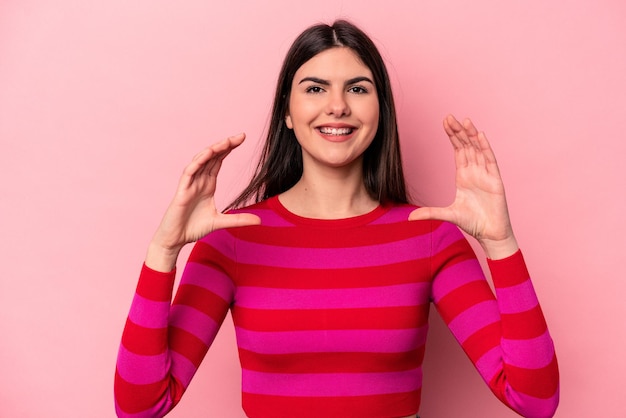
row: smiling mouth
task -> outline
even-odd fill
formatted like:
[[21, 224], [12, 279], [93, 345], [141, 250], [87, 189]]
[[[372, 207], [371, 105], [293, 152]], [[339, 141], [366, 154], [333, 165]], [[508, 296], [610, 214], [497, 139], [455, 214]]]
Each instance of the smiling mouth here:
[[322, 134], [329, 135], [333, 135], [338, 136], [343, 135], [347, 135], [351, 134], [354, 130], [354, 128], [338, 128], [322, 127], [318, 129]]

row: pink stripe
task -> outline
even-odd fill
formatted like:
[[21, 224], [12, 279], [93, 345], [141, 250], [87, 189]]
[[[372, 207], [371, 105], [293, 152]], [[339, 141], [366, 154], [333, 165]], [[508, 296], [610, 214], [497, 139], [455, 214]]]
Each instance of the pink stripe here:
[[558, 388], [555, 394], [549, 398], [545, 399], [538, 398], [518, 392], [513, 389], [507, 384], [506, 396], [509, 403], [512, 406], [522, 415], [529, 418], [549, 418], [554, 416], [559, 400], [560, 392]]
[[555, 353], [553, 343], [548, 331], [540, 336], [535, 338], [524, 340], [518, 340], [502, 339], [501, 345], [505, 356], [506, 363], [520, 368], [533, 369], [538, 369], [547, 366], [553, 359]]
[[187, 387], [196, 371], [196, 369], [192, 362], [184, 356], [173, 351], [169, 351], [170, 360], [168, 360], [168, 353], [164, 353], [152, 356], [138, 355], [126, 350], [122, 345], [119, 352], [117, 365], [120, 376], [125, 380], [133, 384], [148, 384], [160, 381], [166, 377], [169, 369], [171, 368], [171, 372], [181, 383], [185, 387]]
[[425, 345], [428, 325], [419, 328], [399, 330], [332, 330], [310, 331], [274, 332], [257, 332], [236, 327], [237, 345], [241, 348], [261, 354], [285, 354], [307, 352], [363, 352], [365, 347], [367, 352], [390, 353], [410, 351]]
[[495, 300], [489, 300], [477, 304], [469, 308], [461, 313], [449, 323], [449, 327], [452, 332], [460, 343], [462, 343], [477, 331], [488, 325], [500, 320], [500, 316], [498, 310], [497, 305]]
[[172, 364], [171, 369], [171, 373], [183, 386], [183, 387], [187, 388], [197, 370], [191, 361], [184, 356], [176, 352], [172, 351], [171, 354]]
[[258, 372], [244, 369], [242, 373], [242, 388], [244, 392], [256, 394], [284, 396], [362, 396], [413, 391], [421, 387], [422, 373], [421, 367], [410, 371], [381, 373], [357, 373], [279, 374]]
[[159, 302], [150, 300], [143, 297], [136, 293], [129, 312], [128, 318], [134, 323], [143, 327], [155, 329], [168, 327], [167, 318], [170, 307], [170, 302]]
[[186, 265], [183, 277], [182, 284], [189, 284], [204, 288], [219, 296], [226, 301], [232, 300], [234, 289], [234, 284], [229, 276], [224, 273], [209, 266], [194, 262], [189, 262]]
[[475, 281], [484, 280], [484, 274], [480, 265], [475, 259], [470, 259], [455, 264], [446, 268], [437, 275], [433, 282], [433, 299], [437, 302], [452, 291], [465, 284]]
[[272, 210], [265, 209], [261, 209], [245, 210], [241, 209], [239, 210], [234, 210], [233, 213], [247, 213], [254, 214], [260, 217], [262, 221], [261, 224], [262, 226], [277, 227], [290, 227], [295, 225], [282, 217]]
[[408, 217], [411, 212], [417, 208], [413, 206], [408, 206], [406, 207], [396, 207], [392, 208], [383, 215], [377, 219], [372, 222], [371, 225], [388, 224], [400, 222], [408, 221]]
[[344, 308], [380, 307], [397, 306], [414, 306], [429, 302], [430, 282], [387, 286], [349, 289], [285, 289], [254, 287], [239, 287], [237, 293], [237, 305], [242, 307], [260, 309], [311, 309]]
[[[499, 347], [494, 347], [482, 356], [476, 363], [476, 368], [487, 384], [492, 381], [496, 374], [501, 372], [503, 367], [503, 360], [502, 349]], [[528, 365], [534, 367], [516, 366], [528, 369], [536, 369], [547, 366], [552, 360], [552, 356], [546, 361], [532, 361], [527, 362]], [[514, 366], [519, 362], [518, 360], [512, 361], [511, 356], [507, 356], [506, 363]], [[526, 357], [532, 357], [533, 351], [529, 351], [526, 355]], [[522, 396], [532, 399], [536, 399], [536, 398], [526, 395]], [[546, 417], [550, 417], [553, 415], [545, 415]], [[510, 389], [510, 384], [506, 387]], [[529, 350], [535, 350], [534, 347]], [[528, 415], [532, 417], [536, 415]]]
[[227, 257], [234, 259], [234, 252], [233, 246], [234, 238], [227, 229], [220, 229], [209, 234], [200, 240], [202, 242], [212, 247], [217, 251]]
[[192, 334], [202, 341], [205, 345], [210, 346], [220, 327], [220, 325], [209, 316], [191, 307], [184, 305], [173, 305], [172, 310], [170, 324], [176, 327], [184, 330]]
[[435, 253], [439, 252], [448, 247], [454, 243], [465, 239], [460, 231], [457, 226], [447, 222], [442, 222], [444, 223], [439, 224], [437, 228], [433, 230], [432, 234], [433, 252]]
[[501, 312], [504, 314], [513, 314], [527, 311], [536, 307], [539, 303], [530, 279], [526, 281], [514, 286], [502, 288], [496, 288], [496, 293]]
[[161, 354], [148, 356], [136, 354], [129, 351], [122, 345], [119, 350], [118, 356], [117, 367], [118, 372], [123, 379], [129, 383], [138, 385], [154, 383], [163, 380], [167, 374], [167, 368], [169, 364], [167, 351]]
[[481, 376], [486, 383], [489, 384], [495, 375], [502, 370], [503, 366], [502, 354], [502, 350], [500, 346], [496, 346], [482, 355], [478, 361], [476, 362], [475, 366]]
[[238, 262], [248, 264], [301, 269], [322, 268], [326, 269], [363, 267], [385, 265], [407, 261], [429, 256], [430, 236], [419, 236], [410, 239], [383, 244], [348, 248], [309, 248], [303, 247], [295, 248], [264, 245], [245, 241], [238, 242], [237, 246]]
[[128, 413], [123, 411], [116, 400], [115, 404], [115, 408], [116, 412], [118, 418], [148, 418], [161, 417], [165, 415], [170, 408], [171, 402], [168, 397], [165, 399], [160, 401], [153, 407], [138, 413]]
[[[548, 331], [542, 336], [528, 341], [522, 340], [513, 342], [509, 340], [503, 339], [501, 345], [493, 348], [484, 354], [476, 363], [476, 367], [483, 379], [488, 383], [492, 380], [496, 373], [502, 370], [503, 362], [517, 367], [529, 369], [536, 369], [546, 367], [552, 360], [555, 352]], [[512, 354], [502, 354], [507, 352]], [[502, 359], [506, 356], [505, 360]]]

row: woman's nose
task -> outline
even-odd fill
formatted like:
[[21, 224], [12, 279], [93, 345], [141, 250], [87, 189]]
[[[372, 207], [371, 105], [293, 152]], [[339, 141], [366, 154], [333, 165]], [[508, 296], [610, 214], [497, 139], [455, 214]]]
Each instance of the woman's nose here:
[[333, 92], [328, 96], [329, 98], [327, 105], [327, 112], [328, 114], [338, 118], [341, 117], [350, 115], [350, 109], [347, 101], [345, 96], [343, 92]]

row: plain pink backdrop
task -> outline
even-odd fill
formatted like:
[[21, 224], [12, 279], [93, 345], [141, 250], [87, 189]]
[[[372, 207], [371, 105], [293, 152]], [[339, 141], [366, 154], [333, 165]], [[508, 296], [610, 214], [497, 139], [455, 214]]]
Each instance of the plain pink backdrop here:
[[[562, 379], [559, 417], [626, 417], [624, 394], [626, 325], [624, 249], [626, 106], [626, 2], [616, 1], [407, 1], [377, 2], [322, 0], [307, 4], [291, 1], [164, 1], [2, 0], [0, 7], [0, 334], [0, 417], [113, 417], [112, 383], [118, 343], [146, 246], [188, 160], [207, 144], [243, 130], [250, 139], [228, 159], [220, 179], [220, 200], [225, 204], [247, 180], [268, 118], [274, 84], [283, 55], [295, 36], [308, 25], [347, 16], [373, 36], [387, 60], [394, 85], [408, 180], [419, 203], [446, 204], [453, 196], [453, 161], [440, 121], [448, 113], [472, 117], [491, 139], [505, 178], [514, 225], [557, 346]], [[426, 357], [422, 415], [426, 417], [514, 417], [488, 391], [434, 312]], [[240, 417], [239, 371], [230, 317], [173, 417]]]

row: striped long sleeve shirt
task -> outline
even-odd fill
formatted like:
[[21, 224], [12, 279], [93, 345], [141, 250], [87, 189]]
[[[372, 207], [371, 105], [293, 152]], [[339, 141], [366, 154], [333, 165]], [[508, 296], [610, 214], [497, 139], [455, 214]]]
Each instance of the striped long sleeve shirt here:
[[250, 418], [283, 417], [397, 417], [415, 414], [420, 409], [422, 370], [430, 304], [432, 302], [490, 389], [505, 404], [525, 417], [552, 417], [558, 403], [559, 379], [554, 347], [522, 256], [520, 252], [500, 261], [487, 260], [496, 290], [494, 295], [468, 242], [455, 225], [437, 221], [407, 221], [412, 205], [381, 206], [367, 214], [347, 219], [323, 220], [300, 217], [287, 211], [275, 197], [245, 209], [261, 217], [262, 225], [214, 231], [195, 244], [172, 302], [175, 272], [161, 273], [143, 267], [122, 337], [115, 377], [115, 400], [118, 417], [162, 417], [179, 402], [230, 309], [233, 318], [242, 372], [242, 406]]

